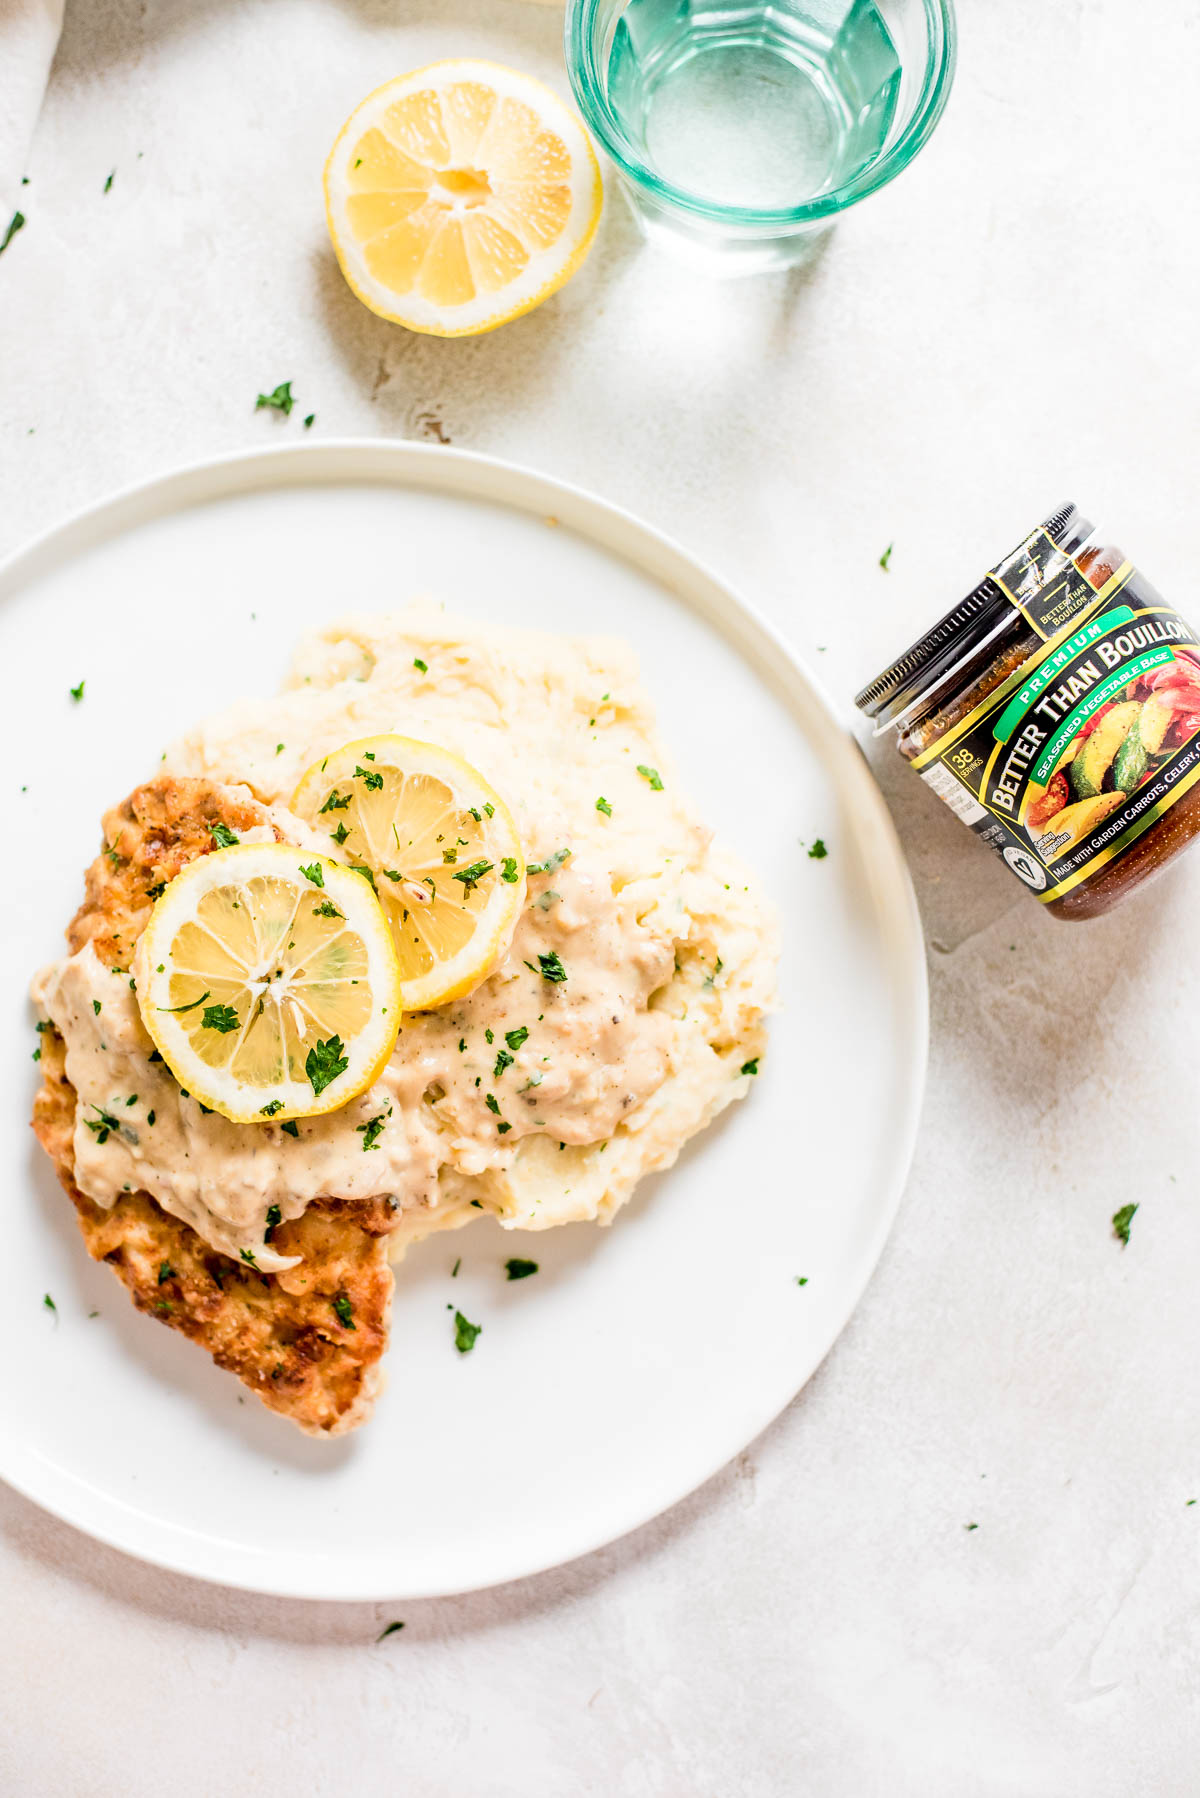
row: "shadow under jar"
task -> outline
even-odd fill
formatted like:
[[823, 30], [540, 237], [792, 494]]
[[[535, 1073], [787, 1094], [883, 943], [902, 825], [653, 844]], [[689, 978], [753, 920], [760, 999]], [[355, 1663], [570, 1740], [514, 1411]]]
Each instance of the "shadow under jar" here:
[[1072, 505], [1050, 517], [951, 611], [858, 695], [855, 704], [875, 722], [877, 735], [894, 727], [901, 755], [1057, 918], [1086, 919], [1107, 911], [1173, 860], [1200, 833], [1200, 644], [1193, 629]]

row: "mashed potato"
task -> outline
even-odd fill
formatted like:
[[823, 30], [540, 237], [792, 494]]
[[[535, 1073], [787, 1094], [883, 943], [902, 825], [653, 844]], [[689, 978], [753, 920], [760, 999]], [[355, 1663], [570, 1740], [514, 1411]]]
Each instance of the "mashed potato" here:
[[[349, 740], [389, 731], [447, 746], [476, 766], [511, 806], [531, 870], [528, 897], [507, 953], [476, 991], [435, 1011], [406, 1016], [391, 1060], [374, 1086], [338, 1113], [301, 1121], [298, 1132], [233, 1124], [187, 1100], [152, 1053], [126, 978], [100, 966], [89, 946], [39, 977], [38, 998], [66, 1039], [69, 1075], [79, 1094], [75, 1179], [88, 1197], [107, 1205], [124, 1187], [142, 1189], [227, 1254], [252, 1245], [267, 1269], [263, 1222], [272, 1206], [291, 1219], [318, 1195], [350, 1199], [386, 1196], [402, 1215], [396, 1245], [489, 1211], [510, 1228], [537, 1229], [577, 1219], [608, 1220], [646, 1172], [671, 1165], [685, 1142], [750, 1085], [774, 991], [777, 950], [774, 920], [747, 874], [691, 813], [659, 745], [631, 650], [612, 639], [562, 637], [458, 622], [425, 605], [398, 617], [350, 617], [301, 642], [287, 689], [277, 699], [246, 701], [193, 730], [167, 753], [164, 770], [249, 789], [270, 809], [264, 830], [311, 850], [315, 834], [285, 809], [300, 776], [316, 759]], [[155, 1128], [109, 1140], [102, 1155], [84, 1120], [128, 1090], [153, 1097]], [[566, 978], [545, 979], [539, 957], [556, 956]]]

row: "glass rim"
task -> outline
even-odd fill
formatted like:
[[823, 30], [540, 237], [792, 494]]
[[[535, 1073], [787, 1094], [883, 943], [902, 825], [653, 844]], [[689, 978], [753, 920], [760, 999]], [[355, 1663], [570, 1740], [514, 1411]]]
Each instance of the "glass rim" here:
[[713, 223], [767, 229], [802, 225], [830, 218], [881, 188], [911, 163], [940, 121], [949, 97], [957, 56], [957, 27], [953, 0], [920, 0], [929, 27], [926, 65], [916, 105], [893, 145], [850, 180], [797, 206], [778, 208], [748, 208], [706, 199], [662, 178], [636, 153], [608, 100], [592, 46], [590, 25], [602, 0], [568, 0], [564, 21], [564, 53], [573, 94], [588, 127], [620, 170], [657, 198], [686, 213]]

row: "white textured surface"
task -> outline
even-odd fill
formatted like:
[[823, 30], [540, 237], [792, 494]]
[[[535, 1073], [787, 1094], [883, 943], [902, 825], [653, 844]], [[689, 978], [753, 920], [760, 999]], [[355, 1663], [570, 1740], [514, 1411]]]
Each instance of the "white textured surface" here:
[[[374, 1647], [387, 1607], [313, 1607], [222, 1593], [140, 1568], [1, 1494], [0, 1790], [77, 1798], [229, 1790], [596, 1798], [1192, 1798], [1200, 1616], [1200, 1423], [1193, 1397], [1200, 1264], [1193, 1025], [1200, 856], [1107, 921], [1072, 928], [1049, 921], [903, 768], [877, 760], [910, 849], [930, 942], [935, 1038], [925, 1128], [900, 1225], [858, 1316], [803, 1398], [735, 1466], [658, 1524], [584, 1563], [490, 1595], [403, 1607], [406, 1631]], [[616, 204], [582, 276], [548, 307], [489, 339], [447, 344], [409, 338], [370, 319], [342, 286], [324, 240], [317, 175], [327, 141], [360, 93], [400, 68], [461, 51], [496, 55], [561, 82], [555, 14], [504, 0], [271, 0], [73, 2], [22, 201], [30, 223], [1, 259], [0, 550], [120, 482], [301, 425], [251, 411], [255, 393], [289, 377], [316, 431], [438, 436], [546, 467], [635, 507], [730, 573], [813, 657], [840, 698], [1045, 511], [1073, 494], [1185, 609], [1198, 610], [1190, 504], [1200, 455], [1195, 207], [1200, 21], [1181, 0], [1146, 13], [1116, 0], [965, 0], [959, 84], [943, 127], [908, 176], [846, 224], [809, 274], [711, 289], [642, 251]], [[1141, 1201], [1127, 1251], [1108, 1234], [1112, 1211]]]

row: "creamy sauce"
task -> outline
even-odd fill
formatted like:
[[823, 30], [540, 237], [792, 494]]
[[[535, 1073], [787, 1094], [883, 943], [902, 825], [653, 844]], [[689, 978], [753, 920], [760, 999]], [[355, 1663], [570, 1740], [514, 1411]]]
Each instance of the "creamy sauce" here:
[[[288, 1220], [319, 1195], [350, 1199], [384, 1196], [398, 1209], [398, 1242], [468, 1220], [479, 1207], [523, 1228], [611, 1214], [647, 1168], [669, 1165], [686, 1139], [750, 1084], [740, 1067], [761, 1049], [762, 1017], [771, 1004], [776, 954], [772, 921], [744, 875], [688, 812], [657, 747], [631, 655], [621, 644], [464, 627], [427, 611], [404, 618], [351, 620], [301, 646], [291, 692], [240, 707], [196, 731], [167, 755], [169, 771], [249, 784], [269, 802], [274, 829], [308, 848], [313, 834], [283, 808], [301, 772], [322, 754], [355, 737], [390, 730], [444, 744], [476, 763], [512, 805], [528, 860], [559, 864], [534, 877], [508, 953], [476, 992], [438, 1011], [406, 1017], [392, 1059], [374, 1087], [340, 1111], [299, 1123], [296, 1139], [272, 1124], [234, 1125], [183, 1096], [144, 1031], [128, 975], [101, 967], [90, 946], [39, 975], [34, 997], [67, 1039], [67, 1073], [79, 1096], [75, 1140], [76, 1183], [99, 1204], [111, 1204], [123, 1189], [144, 1189], [224, 1253], [252, 1255], [265, 1271], [290, 1265], [264, 1241], [272, 1205]], [[567, 979], [545, 980], [538, 956], [557, 954]], [[637, 765], [662, 771], [659, 791]]]

